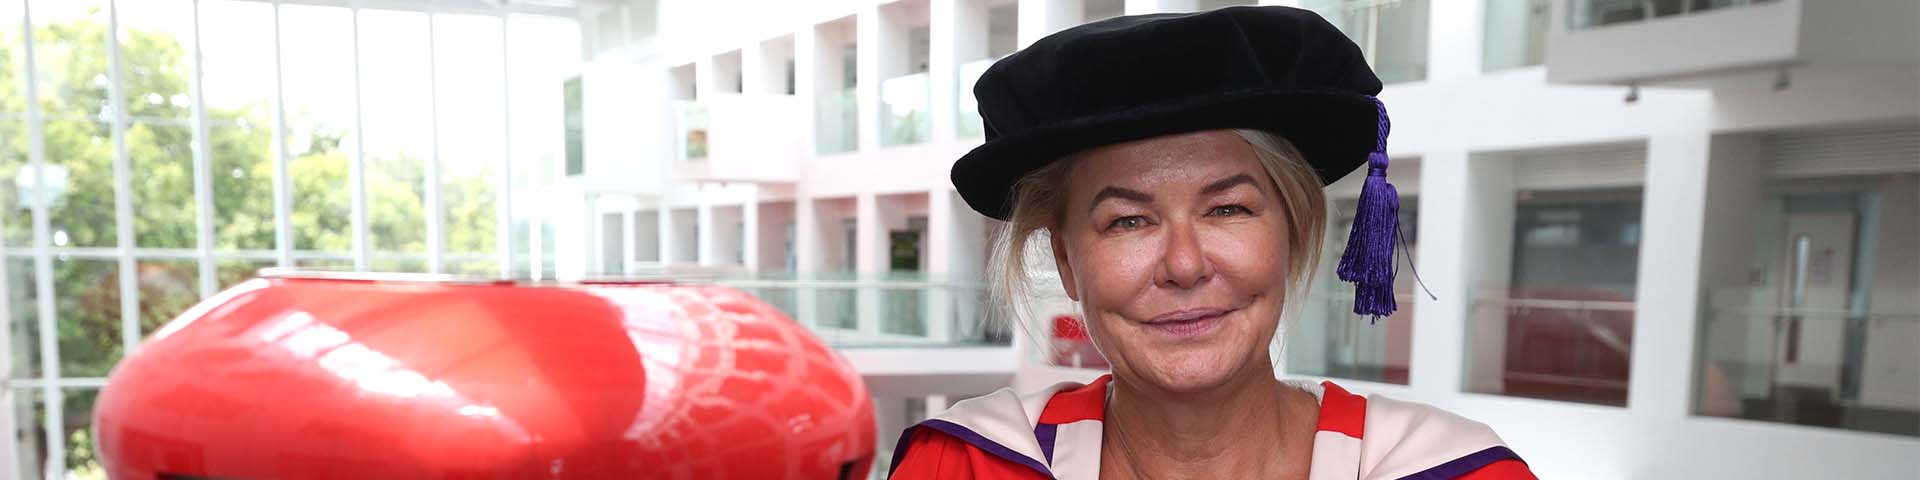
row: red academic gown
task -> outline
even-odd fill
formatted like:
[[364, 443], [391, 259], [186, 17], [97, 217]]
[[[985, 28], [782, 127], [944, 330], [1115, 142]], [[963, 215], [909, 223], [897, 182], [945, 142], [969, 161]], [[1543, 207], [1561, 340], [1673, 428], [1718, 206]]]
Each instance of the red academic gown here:
[[[1096, 479], [1099, 473], [1102, 423], [1110, 374], [1088, 384], [1064, 383], [1024, 397], [1007, 390], [957, 403], [949, 412], [906, 429], [895, 451], [890, 479]], [[1310, 480], [1410, 479], [1536, 480], [1523, 461], [1484, 425], [1426, 405], [1352, 394], [1331, 382], [1295, 385], [1316, 394], [1321, 403], [1309, 475]]]

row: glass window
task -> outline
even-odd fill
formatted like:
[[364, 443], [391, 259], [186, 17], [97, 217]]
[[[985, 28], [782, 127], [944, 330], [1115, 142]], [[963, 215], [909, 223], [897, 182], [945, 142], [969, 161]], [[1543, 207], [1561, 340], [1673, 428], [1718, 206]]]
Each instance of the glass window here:
[[[1702, 335], [1694, 409], [1699, 414], [1914, 436], [1920, 436], [1920, 302], [1913, 293], [1920, 288], [1920, 220], [1920, 172], [1761, 181], [1741, 224], [1709, 222], [1709, 230], [1726, 228], [1743, 234], [1723, 251], [1708, 254]], [[1715, 254], [1727, 256], [1720, 262], [1712, 261]]]
[[[1577, 191], [1519, 191], [1514, 207], [1507, 282], [1487, 281], [1492, 291], [1483, 291], [1474, 299], [1470, 328], [1469, 391], [1619, 406], [1626, 404], [1633, 329], [1641, 212], [1641, 193], [1639, 188]], [[1482, 259], [1493, 264], [1500, 259]]]
[[190, 260], [141, 260], [137, 265], [137, 280], [140, 305], [140, 330], [144, 336], [150, 334], [200, 300], [198, 292], [198, 262]]
[[496, 191], [506, 144], [499, 139], [505, 138], [504, 65], [505, 58], [502, 46], [502, 21], [498, 16], [434, 15], [436, 69], [434, 94], [438, 99], [438, 126], [444, 249], [450, 258], [466, 255], [481, 255], [479, 263], [462, 262], [461, 272], [483, 273], [499, 269], [489, 256], [496, 252]]
[[117, 261], [107, 260], [70, 258], [56, 260], [53, 265], [57, 316], [56, 328], [59, 357], [59, 374], [63, 377], [104, 377], [109, 369], [121, 356], [121, 308]]
[[[152, 2], [120, 2], [118, 12], [121, 73], [126, 129], [125, 139], [130, 171], [139, 181], [130, 181], [136, 245], [143, 247], [170, 248], [194, 248], [197, 242], [196, 219], [197, 205], [194, 194], [192, 108], [189, 92], [190, 74], [186, 60], [193, 48], [193, 20], [191, 5], [186, 2], [160, 1]], [[100, 225], [113, 226], [113, 217], [99, 218]]]
[[0, 100], [0, 243], [16, 247], [31, 245], [31, 216], [25, 190], [33, 180], [24, 176], [29, 162], [26, 137], [26, 110], [21, 73], [26, 71], [24, 64], [22, 25], [23, 5], [19, 2], [0, 2]]
[[10, 333], [11, 369], [7, 377], [12, 379], [37, 378], [41, 375], [38, 314], [36, 276], [33, 260], [26, 258], [6, 258], [5, 264], [8, 310], [8, 328]]
[[1426, 79], [1429, 8], [1427, 0], [1408, 0], [1385, 2], [1370, 0], [1302, 0], [1301, 6], [1315, 11], [1346, 33], [1361, 49], [1382, 82], [1389, 84]]
[[8, 388], [6, 397], [0, 400], [0, 405], [6, 406], [10, 410], [4, 413], [11, 416], [16, 430], [13, 434], [17, 441], [8, 445], [15, 450], [8, 453], [18, 460], [9, 473], [10, 478], [28, 479], [41, 477], [44, 446], [46, 446], [43, 429], [39, 427], [45, 417], [44, 403], [41, 399], [41, 392], [39, 388]]
[[[1415, 299], [1419, 288], [1410, 270], [1402, 267], [1395, 279], [1396, 313], [1376, 320], [1353, 314], [1354, 290], [1351, 284], [1339, 281], [1334, 268], [1345, 248], [1358, 199], [1337, 199], [1331, 202], [1334, 222], [1330, 225], [1316, 282], [1309, 299], [1292, 331], [1287, 331], [1286, 371], [1292, 373], [1353, 379], [1405, 385], [1408, 381]], [[1398, 219], [1405, 246], [1396, 262], [1413, 262], [1417, 243], [1418, 198], [1403, 194]]]
[[1487, 0], [1485, 7], [1482, 70], [1490, 72], [1543, 64], [1546, 46], [1545, 33], [1548, 28], [1551, 5], [1548, 0]]
[[106, 120], [115, 114], [108, 108], [107, 35], [107, 14], [102, 1], [35, 1], [31, 3], [35, 26], [35, 70], [42, 116], [49, 191], [59, 195], [48, 195], [51, 244], [58, 247], [114, 247], [117, 242], [113, 164], [113, 140]]
[[342, 86], [354, 85], [352, 12], [344, 8], [297, 5], [279, 5], [284, 100], [287, 118], [286, 129], [293, 187], [292, 218], [295, 250], [347, 253], [352, 249], [351, 199], [348, 181], [353, 142], [355, 92]]
[[215, 247], [224, 250], [268, 250], [276, 248], [274, 210], [274, 162], [277, 147], [272, 134], [274, 81], [273, 5], [249, 1], [209, 1], [200, 4], [203, 21], [202, 77], [209, 132]]
[[[422, 254], [426, 251], [425, 181], [425, 159], [434, 154], [430, 41], [428, 34], [428, 16], [422, 13], [380, 10], [358, 10], [359, 17], [363, 137], [365, 141], [364, 177], [367, 194], [368, 241], [372, 251]], [[401, 269], [413, 265], [409, 262], [375, 262], [377, 270]]]

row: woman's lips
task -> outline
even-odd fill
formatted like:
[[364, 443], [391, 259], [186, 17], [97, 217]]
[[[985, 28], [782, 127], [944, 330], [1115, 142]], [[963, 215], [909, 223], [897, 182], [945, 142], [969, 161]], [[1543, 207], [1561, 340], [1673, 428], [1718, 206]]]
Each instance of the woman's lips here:
[[1216, 308], [1197, 308], [1173, 311], [1161, 314], [1143, 323], [1150, 329], [1169, 336], [1183, 338], [1198, 336], [1210, 332], [1221, 324], [1225, 315], [1233, 310]]

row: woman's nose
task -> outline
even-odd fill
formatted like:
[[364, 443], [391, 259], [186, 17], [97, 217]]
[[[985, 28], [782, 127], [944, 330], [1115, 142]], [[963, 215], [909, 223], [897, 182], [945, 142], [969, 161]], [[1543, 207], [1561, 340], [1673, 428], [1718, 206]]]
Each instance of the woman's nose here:
[[1163, 287], [1186, 289], [1194, 288], [1211, 277], [1213, 273], [1213, 267], [1204, 253], [1198, 234], [1193, 223], [1185, 221], [1172, 221], [1164, 231], [1164, 237], [1160, 271], [1155, 283]]

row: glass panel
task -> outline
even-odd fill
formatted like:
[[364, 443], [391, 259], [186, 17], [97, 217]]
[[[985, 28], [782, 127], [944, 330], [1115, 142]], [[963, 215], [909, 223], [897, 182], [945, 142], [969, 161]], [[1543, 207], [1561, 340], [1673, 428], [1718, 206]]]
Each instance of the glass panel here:
[[[10, 117], [22, 114], [0, 112], [0, 243], [17, 248], [32, 245], [31, 205], [27, 193], [34, 182], [28, 156], [25, 149], [27, 144], [25, 122]], [[8, 96], [18, 94], [0, 86], [0, 103], [12, 102], [19, 103], [19, 99]], [[10, 55], [13, 53], [0, 46], [0, 55]], [[0, 71], [0, 81], [4, 81], [8, 75]], [[0, 15], [0, 21], [4, 21], [4, 15]]]
[[[191, 102], [189, 84], [194, 21], [191, 2], [182, 0], [144, 0], [136, 2], [117, 2], [123, 99], [130, 118], [138, 120], [191, 120]], [[37, 19], [40, 13], [37, 7], [34, 13]]]
[[451, 274], [485, 276], [499, 276], [499, 266], [497, 260], [486, 258], [451, 258], [446, 260], [444, 271]]
[[139, 274], [138, 281], [141, 331], [144, 336], [150, 334], [200, 300], [198, 281], [198, 262], [189, 260], [142, 260], [137, 265]]
[[13, 436], [13, 454], [18, 463], [12, 466], [11, 478], [29, 479], [42, 477], [45, 444], [44, 427], [45, 408], [38, 388], [8, 388], [6, 397], [0, 400], [0, 404], [8, 409], [7, 414], [12, 416], [14, 431], [7, 433]]
[[1635, 310], [1641, 206], [1641, 192], [1634, 190], [1571, 192], [1521, 192], [1515, 211], [1509, 287], [1480, 293], [1473, 301], [1469, 341], [1478, 344], [1470, 361], [1469, 391], [1619, 406], [1626, 404]]
[[1729, 205], [1749, 212], [1745, 221], [1709, 218], [1709, 230], [1727, 229], [1740, 233], [1741, 242], [1707, 254], [1705, 305], [1694, 409], [1699, 414], [1920, 437], [1920, 302], [1912, 294], [1920, 283], [1920, 220], [1920, 175], [1908, 173], [1793, 181], [1775, 180], [1760, 185], [1763, 192], [1746, 205]]
[[883, 146], [897, 146], [924, 143], [930, 136], [928, 74], [923, 72], [887, 79], [881, 85]]
[[[1332, 222], [1323, 251], [1323, 267], [1317, 273], [1317, 282], [1299, 320], [1287, 335], [1286, 372], [1405, 385], [1408, 381], [1415, 302], [1421, 291], [1416, 278], [1405, 270], [1395, 277], [1394, 289], [1398, 308], [1394, 314], [1377, 320], [1353, 314], [1354, 290], [1351, 284], [1339, 281], [1333, 267], [1344, 250], [1358, 201], [1353, 199], [1332, 200]], [[1396, 262], [1414, 262], [1418, 243], [1418, 199], [1410, 195], [1402, 198], [1399, 220], [1404, 248]]]
[[63, 390], [63, 437], [66, 441], [66, 460], [67, 478], [80, 479], [107, 478], [98, 458], [92, 428], [93, 410], [99, 390], [95, 389], [68, 388]]
[[958, 97], [959, 107], [958, 138], [979, 138], [984, 136], [983, 120], [979, 114], [977, 98], [973, 94], [973, 89], [980, 77], [998, 58], [969, 62], [961, 65], [958, 69], [960, 77]]
[[[197, 204], [193, 185], [192, 128], [182, 121], [163, 120], [159, 121], [136, 121], [125, 131], [130, 168], [136, 180], [130, 182], [133, 196], [135, 238], [139, 246], [155, 248], [192, 248], [196, 246], [196, 218]], [[218, 182], [222, 177], [216, 174], [214, 178]], [[215, 226], [226, 225], [217, 221]]]
[[348, 168], [354, 122], [354, 91], [341, 86], [354, 84], [354, 66], [352, 62], [353, 26], [350, 12], [343, 8], [296, 5], [282, 5], [279, 25], [282, 44], [287, 127], [293, 187], [292, 218], [295, 250], [347, 251], [352, 248], [351, 210]]
[[1485, 7], [1485, 35], [1483, 41], [1483, 71], [1489, 72], [1542, 64], [1544, 60], [1545, 38], [1551, 7], [1549, 0], [1487, 0]]
[[54, 287], [56, 301], [60, 375], [64, 377], [104, 377], [110, 368], [121, 356], [121, 305], [117, 262], [110, 260], [64, 259], [54, 261]]
[[[353, 262], [350, 257], [350, 254], [342, 253], [332, 257], [324, 258], [296, 258], [293, 265], [297, 268], [308, 269], [344, 271], [349, 271], [353, 270]], [[313, 253], [311, 252], [301, 252], [304, 253]]]
[[375, 258], [370, 261], [369, 267], [370, 271], [383, 272], [416, 273], [424, 273], [428, 271], [425, 259], [399, 258]]
[[259, 270], [276, 266], [276, 262], [271, 260], [235, 259], [220, 259], [216, 265], [216, 281], [220, 290], [224, 290], [238, 284], [258, 277]]
[[88, 120], [49, 120], [44, 124], [45, 146], [47, 161], [45, 174], [50, 191], [50, 243], [57, 247], [113, 247], [117, 240], [112, 161], [112, 141], [107, 124]]
[[425, 158], [433, 153], [430, 56], [427, 17], [424, 13], [377, 10], [359, 10], [361, 45], [378, 47], [362, 49], [363, 126], [366, 143], [365, 176], [367, 195], [370, 248], [376, 252], [424, 253], [426, 226], [424, 206]]
[[1571, 0], [1568, 10], [1568, 24], [1570, 29], [1579, 29], [1609, 25], [1636, 22], [1659, 17], [1697, 13], [1716, 9], [1773, 3], [1778, 0]]
[[274, 74], [272, 5], [258, 2], [214, 1], [202, 3], [203, 32], [203, 79], [210, 133], [216, 247], [223, 250], [266, 250], [275, 248], [273, 162], [275, 151], [271, 129]]
[[23, 178], [28, 162], [25, 116], [24, 83], [20, 75], [25, 71], [21, 20], [23, 6], [22, 2], [0, 2], [0, 242], [13, 246], [31, 245], [31, 218], [28, 204], [22, 190], [32, 182], [32, 178]]
[[504, 55], [501, 42], [502, 23], [497, 16], [434, 15], [437, 72], [438, 120], [444, 248], [449, 254], [493, 254], [498, 250], [496, 196], [504, 145], [498, 141], [505, 136], [503, 68]]
[[44, 119], [102, 119], [108, 105], [107, 48], [107, 13], [104, 0], [29, 0], [35, 28], [35, 71], [38, 84], [38, 99], [42, 105]]
[[705, 106], [698, 101], [684, 100], [673, 101], [673, 107], [676, 113], [676, 120], [680, 130], [680, 138], [683, 143], [681, 154], [681, 160], [699, 160], [707, 158], [708, 146], [708, 115]]
[[824, 93], [817, 96], [815, 113], [817, 152], [822, 155], [851, 152], [857, 148], [857, 111], [854, 91], [851, 87], [832, 93]]
[[41, 374], [37, 299], [34, 294], [36, 278], [33, 261], [25, 258], [8, 258], [5, 262], [8, 310], [11, 358], [11, 370], [7, 378], [38, 378]]
[[546, 215], [539, 189], [556, 181], [566, 152], [564, 102], [563, 90], [554, 86], [563, 81], [560, 73], [576, 71], [580, 56], [579, 29], [573, 21], [539, 16], [513, 15], [507, 21], [508, 59], [509, 137], [512, 141], [511, 159], [514, 192], [512, 210], [515, 227], [513, 251], [516, 261], [526, 266], [515, 270], [529, 273], [533, 256], [533, 235], [540, 231], [536, 219]]
[[1390, 83], [1425, 80], [1428, 30], [1428, 2], [1424, 0], [1406, 0], [1387, 2], [1372, 0], [1302, 0], [1301, 5], [1320, 14], [1347, 34], [1361, 49], [1382, 82]]

